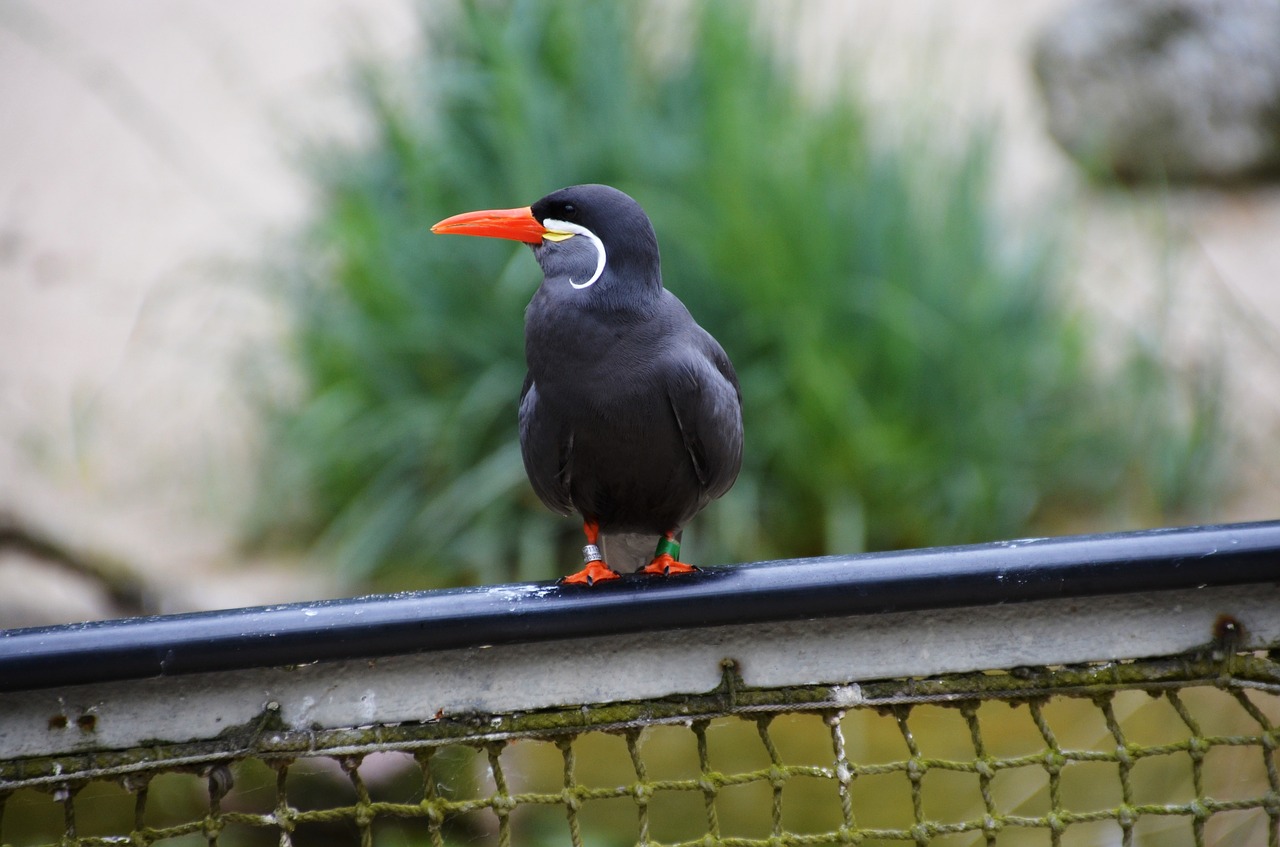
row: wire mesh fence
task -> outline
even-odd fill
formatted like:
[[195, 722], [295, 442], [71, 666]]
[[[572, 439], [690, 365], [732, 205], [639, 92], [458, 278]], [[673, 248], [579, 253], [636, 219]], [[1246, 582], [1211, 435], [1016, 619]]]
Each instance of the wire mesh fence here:
[[1263, 652], [1215, 658], [1184, 657], [1068, 668], [1030, 668], [928, 679], [766, 690], [745, 688], [730, 664], [718, 689], [700, 697], [576, 707], [512, 715], [435, 716], [418, 724], [301, 732], [262, 726], [256, 735], [5, 763], [2, 831], [5, 844], [93, 845], [422, 844], [625, 844], [700, 847], [776, 847], [780, 845], [971, 844], [1276, 844], [1280, 833], [1280, 664]]

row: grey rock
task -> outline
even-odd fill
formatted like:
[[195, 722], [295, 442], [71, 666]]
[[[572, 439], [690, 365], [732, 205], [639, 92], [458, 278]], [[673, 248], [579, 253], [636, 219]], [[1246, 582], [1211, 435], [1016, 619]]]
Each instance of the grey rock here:
[[1280, 0], [1086, 0], [1071, 6], [1042, 32], [1033, 48], [1033, 68], [1046, 104], [1049, 132], [1069, 154], [1091, 171], [1124, 179], [1167, 179], [1224, 182], [1280, 172]]

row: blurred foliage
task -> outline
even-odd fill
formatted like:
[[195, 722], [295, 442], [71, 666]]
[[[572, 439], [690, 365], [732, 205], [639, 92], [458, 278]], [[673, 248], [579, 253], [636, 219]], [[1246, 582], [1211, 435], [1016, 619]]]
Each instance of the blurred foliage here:
[[1211, 393], [1189, 389], [1165, 373], [1152, 339], [1121, 339], [1104, 374], [1088, 354], [1086, 330], [1056, 296], [1058, 221], [1002, 222], [991, 204], [991, 138], [873, 144], [865, 107], [849, 91], [823, 100], [799, 95], [795, 71], [756, 37], [746, 3], [692, 3], [687, 24], [656, 38], [648, 4], [464, 0], [424, 22], [426, 48], [409, 72], [364, 67], [357, 88], [373, 132], [365, 144], [316, 156], [314, 174], [322, 193], [315, 226], [281, 265], [296, 310], [295, 351], [303, 382], [299, 403], [281, 402], [259, 520], [268, 537], [303, 540], [354, 577], [390, 587], [545, 578], [564, 572], [576, 559], [577, 525], [546, 513], [526, 483], [517, 445], [516, 404], [523, 377], [522, 311], [541, 276], [527, 250], [506, 242], [433, 238], [428, 226], [457, 211], [524, 205], [561, 186], [586, 182], [612, 183], [638, 198], [653, 218], [663, 250], [666, 283], [728, 350], [742, 380], [747, 438], [744, 470], [734, 490], [695, 522], [685, 541], [691, 560], [707, 563], [976, 541], [1068, 524], [1083, 513], [1106, 525], [1158, 521], [1204, 494], [1217, 420]]

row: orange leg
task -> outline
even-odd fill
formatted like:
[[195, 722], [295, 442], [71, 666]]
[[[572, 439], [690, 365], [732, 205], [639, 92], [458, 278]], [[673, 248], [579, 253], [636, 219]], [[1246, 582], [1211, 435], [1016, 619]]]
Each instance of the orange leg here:
[[698, 568], [679, 561], [674, 557], [679, 555], [680, 544], [674, 538], [674, 532], [668, 532], [659, 540], [654, 559], [637, 573], [653, 575], [675, 575], [696, 572]]
[[613, 570], [603, 561], [598, 544], [599, 540], [599, 526], [594, 520], [585, 520], [583, 529], [587, 542], [583, 552], [585, 565], [582, 570], [559, 580], [561, 584], [591, 585], [620, 578], [620, 574]]

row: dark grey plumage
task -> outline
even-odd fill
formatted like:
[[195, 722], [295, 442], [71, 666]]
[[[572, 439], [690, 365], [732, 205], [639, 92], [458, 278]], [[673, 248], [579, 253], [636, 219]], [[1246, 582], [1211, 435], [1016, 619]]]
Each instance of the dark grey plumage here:
[[[679, 530], [712, 500], [727, 492], [739, 474], [743, 442], [740, 389], [733, 367], [719, 343], [696, 323], [684, 305], [662, 285], [656, 236], [646, 215], [630, 196], [604, 185], [581, 185], [554, 192], [531, 206], [532, 215], [550, 229], [583, 230], [562, 240], [546, 239], [532, 249], [546, 277], [525, 312], [527, 373], [520, 405], [520, 441], [527, 474], [538, 497], [551, 509], [564, 515], [576, 511], [608, 535], [641, 534], [654, 537]], [[597, 273], [601, 247], [604, 253], [604, 268]]]

